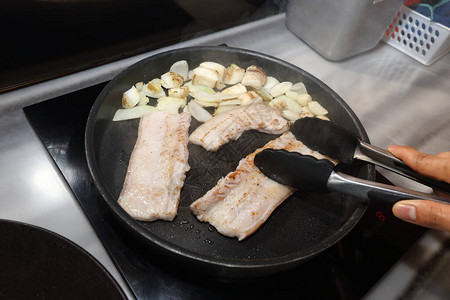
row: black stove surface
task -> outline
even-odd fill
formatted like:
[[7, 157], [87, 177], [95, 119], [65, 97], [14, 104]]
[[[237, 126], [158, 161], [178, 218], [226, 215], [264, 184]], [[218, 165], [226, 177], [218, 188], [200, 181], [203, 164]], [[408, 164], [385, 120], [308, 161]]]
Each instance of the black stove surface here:
[[[325, 299], [360, 299], [412, 245], [426, 230], [393, 217], [390, 206], [374, 203], [370, 204], [365, 214], [356, 227], [338, 243], [311, 260], [291, 270], [263, 278], [237, 279], [216, 278], [185, 267], [179, 266], [165, 257], [151, 251], [134, 238], [116, 219], [97, 190], [88, 169], [85, 156], [84, 133], [86, 122], [91, 106], [106, 83], [102, 83], [91, 87], [24, 108], [26, 116], [62, 173], [107, 251], [136, 298], [141, 299], [270, 299], [278, 298]], [[377, 173], [377, 181], [388, 183], [381, 175]]]

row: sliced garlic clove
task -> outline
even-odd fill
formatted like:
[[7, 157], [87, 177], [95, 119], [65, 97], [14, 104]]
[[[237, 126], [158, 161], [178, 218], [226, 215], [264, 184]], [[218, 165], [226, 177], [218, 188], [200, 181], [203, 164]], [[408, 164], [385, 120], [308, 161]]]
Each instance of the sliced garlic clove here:
[[282, 95], [286, 93], [286, 91], [289, 91], [293, 84], [290, 82], [285, 81], [278, 84], [277, 84], [270, 89], [269, 92], [273, 97], [277, 97]]
[[269, 106], [270, 106], [277, 109], [282, 111], [287, 109], [288, 108], [286, 102], [281, 98], [274, 98], [273, 100], [269, 102]]
[[263, 99], [254, 91], [248, 91], [244, 93], [237, 98], [241, 103], [241, 105], [245, 105], [259, 103], [263, 102]]
[[242, 84], [246, 86], [249, 86], [255, 89], [261, 89], [264, 84], [265, 84], [267, 76], [263, 69], [257, 66], [253, 65], [247, 68], [242, 80]]
[[181, 86], [184, 82], [184, 80], [183, 76], [177, 73], [169, 71], [161, 76], [161, 84], [163, 87], [168, 89]]
[[149, 97], [155, 98], [159, 98], [164, 96], [166, 95], [161, 85], [161, 81], [159, 78], [155, 78], [146, 84], [142, 86], [142, 88], [141, 92], [148, 96]]
[[274, 99], [277, 99], [282, 100], [286, 105], [286, 109], [300, 113], [302, 112], [302, 106], [301, 106], [294, 100], [284, 95], [282, 95]]
[[215, 110], [213, 114], [215, 116], [219, 114], [232, 109], [238, 106], [236, 105], [222, 105], [218, 106]]
[[188, 80], [188, 75], [189, 69], [188, 64], [186, 60], [183, 60], [175, 62], [172, 66], [171, 66], [169, 71], [174, 72], [180, 74], [183, 78], [184, 81]]
[[135, 106], [139, 103], [140, 99], [140, 94], [139, 92], [134, 85], [132, 87], [125, 92], [123, 93], [122, 100], [122, 106], [125, 108], [130, 108]]
[[271, 76], [267, 76], [266, 81], [266, 82], [263, 87], [265, 90], [269, 91], [271, 88], [280, 83], [277, 79]]
[[290, 98], [294, 100], [296, 100], [296, 99], [298, 96], [299, 95], [295, 92], [291, 90], [289, 90], [285, 92], [285, 95]]
[[301, 117], [300, 114], [300, 113], [287, 109], [282, 111], [282, 114], [284, 118], [290, 121], [295, 121]]
[[312, 114], [308, 106], [306, 105], [307, 106], [303, 106], [302, 109], [302, 113], [311, 113]]
[[315, 117], [318, 118], [322, 120], [330, 121], [331, 120], [327, 117], [322, 115], [319, 115]]
[[211, 88], [215, 88], [217, 83], [220, 81], [216, 72], [210, 69], [202, 67], [197, 67], [197, 68], [193, 70], [192, 80], [192, 84], [195, 85], [201, 85], [206, 86]]
[[308, 103], [308, 107], [312, 114], [319, 116], [323, 116], [327, 114], [328, 112], [325, 108], [316, 101], [312, 101]]
[[291, 87], [291, 91], [293, 91], [297, 93], [298, 94], [306, 94], [308, 93], [306, 87], [303, 82], [299, 82], [295, 84]]
[[235, 64], [231, 64], [226, 70], [226, 72], [223, 80], [225, 84], [232, 85], [239, 83], [242, 79], [244, 77], [245, 71], [244, 69]]
[[307, 106], [312, 100], [312, 97], [308, 94], [299, 94], [296, 99], [296, 102], [301, 105], [303, 106]]
[[238, 83], [238, 84], [231, 86], [221, 91], [222, 94], [239, 94], [247, 92], [247, 88], [242, 84]]
[[255, 90], [256, 93], [260, 96], [261, 96], [264, 101], [268, 101], [268, 102], [272, 100], [273, 98], [267, 90], [264, 87], [258, 90]]
[[309, 117], [312, 118], [310, 117], [315, 117], [314, 114], [313, 114], [310, 112], [302, 112], [300, 115], [301, 118]]
[[225, 88], [226, 86], [223, 82], [219, 82], [217, 83], [215, 88], [220, 91], [221, 90]]
[[222, 65], [218, 63], [207, 61], [208, 62], [203, 62], [198, 66], [202, 67], [215, 71], [218, 76], [219, 81], [222, 82], [226, 73], [226, 71], [227, 69]]

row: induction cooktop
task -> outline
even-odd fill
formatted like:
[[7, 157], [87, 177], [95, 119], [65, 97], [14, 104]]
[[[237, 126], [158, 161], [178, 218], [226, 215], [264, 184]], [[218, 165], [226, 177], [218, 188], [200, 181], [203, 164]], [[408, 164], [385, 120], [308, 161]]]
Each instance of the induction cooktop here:
[[[221, 278], [205, 274], [191, 268], [178, 265], [163, 255], [150, 250], [131, 235], [118, 221], [110, 211], [96, 188], [86, 163], [84, 143], [84, 131], [89, 111], [97, 96], [107, 82], [100, 84], [23, 108], [27, 118], [60, 170], [84, 211], [98, 236], [130, 289], [138, 299], [272, 299], [276, 298], [327, 299], [360, 299], [423, 234], [425, 229], [399, 220], [393, 216], [389, 206], [371, 202], [362, 219], [350, 233], [336, 244], [309, 261], [291, 270], [264, 277], [243, 279]], [[389, 183], [381, 174], [377, 173], [377, 181]], [[190, 224], [179, 224], [188, 230]]]

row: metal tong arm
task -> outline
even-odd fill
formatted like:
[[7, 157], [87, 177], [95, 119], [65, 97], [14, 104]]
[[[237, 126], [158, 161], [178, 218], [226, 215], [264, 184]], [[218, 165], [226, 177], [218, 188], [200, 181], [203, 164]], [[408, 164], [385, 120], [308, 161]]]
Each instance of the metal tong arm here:
[[419, 192], [403, 188], [366, 180], [362, 179], [338, 172], [332, 171], [327, 183], [327, 188], [332, 191], [342, 192], [353, 196], [371, 200], [384, 202], [389, 204], [393, 204], [399, 200], [414, 199], [419, 199], [430, 200], [446, 204], [450, 204], [450, 198]]
[[427, 177], [420, 174], [414, 171], [405, 164], [404, 162], [397, 158], [388, 151], [380, 148], [361, 141], [360, 140], [357, 144], [354, 155], [354, 157], [360, 160], [366, 161], [382, 167], [411, 179], [435, 189], [439, 190], [443, 192], [450, 193], [450, 184]]

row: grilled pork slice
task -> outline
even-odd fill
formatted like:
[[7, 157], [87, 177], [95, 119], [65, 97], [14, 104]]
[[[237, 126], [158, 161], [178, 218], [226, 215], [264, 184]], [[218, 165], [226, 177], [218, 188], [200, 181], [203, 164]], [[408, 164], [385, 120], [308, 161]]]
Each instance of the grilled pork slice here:
[[130, 159], [123, 188], [119, 197], [118, 202], [127, 213], [135, 219], [143, 221], [152, 221], [159, 219], [172, 221], [176, 215], [180, 196], [180, 192], [185, 180], [185, 173], [189, 170], [187, 145], [188, 141], [188, 133], [191, 117], [189, 113], [173, 114], [156, 111], [141, 118], [138, 133], [138, 137]]
[[191, 143], [203, 146], [207, 151], [216, 151], [230, 140], [237, 140], [244, 131], [255, 129], [261, 132], [272, 134], [280, 134], [289, 130], [289, 122], [281, 116], [277, 110], [269, 106], [262, 103], [243, 105], [219, 114], [200, 126], [190, 135], [189, 140]]
[[268, 218], [278, 205], [279, 205], [296, 190], [278, 183], [263, 175], [255, 165], [253, 161], [256, 154], [266, 148], [281, 149], [299, 152], [303, 154], [312, 155], [320, 159], [325, 158], [321, 154], [308, 148], [302, 143], [295, 139], [294, 135], [290, 132], [286, 132], [278, 138], [271, 141], [264, 146], [240, 161], [237, 169], [218, 181], [217, 185], [209, 191], [202, 197], [191, 204], [190, 208], [200, 221], [208, 222], [216, 228], [218, 232], [226, 236], [233, 237], [237, 237], [241, 241], [256, 231]]

